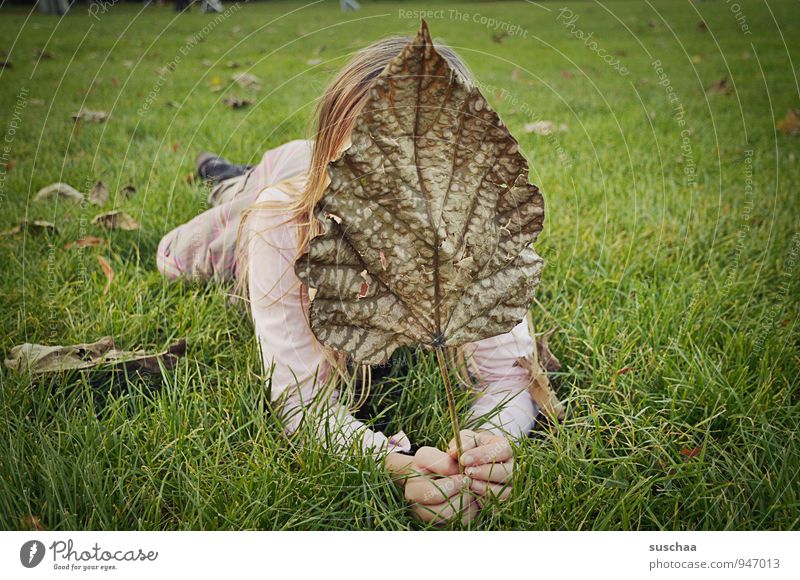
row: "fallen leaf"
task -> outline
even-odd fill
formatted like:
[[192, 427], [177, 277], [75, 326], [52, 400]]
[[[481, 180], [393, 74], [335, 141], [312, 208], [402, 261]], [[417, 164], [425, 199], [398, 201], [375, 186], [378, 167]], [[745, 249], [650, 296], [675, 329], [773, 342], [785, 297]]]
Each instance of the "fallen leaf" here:
[[789, 109], [785, 117], [776, 124], [776, 128], [782, 133], [786, 135], [800, 135], [800, 110], [796, 109]]
[[705, 22], [703, 21], [699, 21], [696, 26], [697, 29], [702, 32], [706, 32], [707, 30], [707, 26]]
[[16, 162], [13, 158], [6, 163], [6, 173], [10, 173], [14, 168], [16, 164]]
[[231, 95], [224, 98], [223, 103], [227, 105], [233, 109], [237, 109], [244, 108], [253, 104], [254, 102], [253, 100], [239, 97], [235, 95]]
[[185, 339], [179, 340], [160, 353], [149, 353], [140, 350], [132, 351], [123, 351], [116, 348], [112, 337], [108, 336], [95, 342], [65, 346], [51, 346], [27, 343], [13, 347], [4, 362], [7, 368], [20, 374], [29, 373], [35, 375], [73, 370], [86, 370], [105, 367], [110, 369], [121, 368], [149, 372], [160, 372], [159, 361], [167, 368], [172, 368], [179, 357], [184, 356], [186, 351]]
[[720, 94], [729, 95], [732, 91], [732, 87], [728, 85], [728, 77], [722, 77], [722, 78], [714, 82], [708, 87], [707, 92], [713, 94]]
[[68, 250], [74, 247], [80, 248], [89, 247], [101, 246], [105, 242], [102, 239], [94, 236], [86, 236], [76, 240], [68, 242], [64, 245], [64, 249]]
[[131, 196], [137, 192], [137, 191], [136, 187], [132, 184], [128, 184], [121, 189], [121, 193], [127, 198]]
[[91, 223], [97, 225], [110, 229], [117, 229], [129, 231], [140, 229], [140, 225], [135, 219], [125, 212], [117, 210], [97, 215], [93, 218]]
[[568, 80], [572, 80], [570, 79], [574, 78], [574, 73], [568, 70], [562, 70], [561, 75], [564, 79]]
[[226, 66], [227, 66], [227, 68], [233, 69], [240, 68], [241, 66], [241, 64], [239, 62], [235, 61], [229, 61]]
[[694, 457], [700, 454], [703, 448], [699, 447], [694, 447], [696, 448], [688, 449], [684, 449], [680, 450], [680, 454], [688, 458]]
[[172, 150], [173, 152], [177, 152], [179, 150], [180, 146], [180, 142], [174, 142], [172, 146]]
[[507, 31], [498, 31], [492, 34], [492, 41], [499, 44], [502, 43], [504, 39], [508, 37], [509, 35]]
[[105, 286], [103, 290], [103, 295], [107, 294], [114, 278], [114, 272], [112, 268], [106, 259], [102, 256], [98, 255], [97, 259], [103, 272], [105, 276], [107, 281]]
[[108, 201], [109, 195], [109, 190], [103, 181], [97, 181], [90, 191], [87, 196], [87, 200], [94, 205], [103, 205]]
[[[528, 165], [512, 135], [478, 89], [456, 73], [434, 47], [424, 20], [418, 33], [378, 75], [354, 124], [351, 146], [327, 167], [331, 181], [313, 212], [324, 225], [324, 232], [311, 240], [307, 253], [295, 260], [295, 273], [306, 286], [318, 290], [310, 312], [311, 329], [322, 344], [349, 355], [356, 362], [382, 364], [398, 346], [418, 345], [428, 349], [452, 347], [510, 331], [526, 315], [541, 274], [542, 260], [532, 247], [544, 220], [544, 201], [538, 188], [528, 182]], [[384, 270], [380, 257], [381, 248], [393, 248]], [[396, 195], [379, 194], [391, 190]]]
[[51, 60], [54, 58], [53, 54], [40, 48], [36, 48], [34, 52], [34, 56], [40, 59], [45, 60]]
[[564, 123], [557, 126], [553, 121], [543, 120], [525, 124], [523, 128], [525, 132], [540, 135], [550, 135], [558, 131], [562, 132], [567, 131], [567, 127]]
[[84, 195], [68, 184], [60, 182], [57, 182], [40, 189], [34, 197], [34, 201], [40, 201], [57, 197], [63, 197], [75, 201], [81, 201], [84, 199]]
[[244, 72], [242, 73], [235, 74], [230, 78], [237, 84], [242, 88], [247, 89], [260, 90], [261, 86], [261, 80], [253, 74]]
[[626, 374], [635, 370], [633, 367], [630, 367], [626, 366], [616, 371], [615, 375], [618, 376], [625, 374]]
[[84, 120], [82, 121], [102, 123], [106, 121], [109, 117], [109, 113], [102, 111], [94, 111], [86, 109], [81, 109], [80, 111], [72, 115], [73, 120], [77, 121]]
[[200, 64], [206, 68], [210, 68], [213, 67], [214, 63], [211, 60], [207, 59], [203, 59]]
[[174, 108], [180, 108], [180, 104], [177, 102], [173, 100], [169, 100], [165, 102], [165, 105]]
[[30, 530], [37, 531], [44, 531], [45, 529], [42, 525], [39, 517], [31, 514], [27, 514], [22, 517], [22, 527]]
[[134, 63], [132, 60], [127, 59], [122, 61], [123, 66], [130, 69], [131, 68], [133, 67]]
[[549, 349], [549, 340], [556, 330], [555, 328], [546, 332], [540, 337], [537, 339], [536, 344], [538, 352], [538, 356], [541, 366], [548, 372], [557, 372], [561, 370], [562, 366], [559, 360]]
[[57, 233], [57, 227], [51, 222], [40, 220], [24, 220], [17, 225], [0, 233], [2, 237], [20, 234], [24, 231], [28, 231], [32, 233], [46, 232], [51, 233]]

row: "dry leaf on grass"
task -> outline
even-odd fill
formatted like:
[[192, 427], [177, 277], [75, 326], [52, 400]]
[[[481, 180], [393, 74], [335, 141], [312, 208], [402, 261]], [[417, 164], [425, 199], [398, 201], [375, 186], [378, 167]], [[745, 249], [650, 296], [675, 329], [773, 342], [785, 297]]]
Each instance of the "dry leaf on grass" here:
[[57, 233], [57, 227], [51, 222], [40, 220], [24, 220], [17, 225], [0, 233], [0, 237], [15, 235], [19, 234], [25, 231], [32, 233], [46, 232], [51, 233]]
[[131, 196], [137, 192], [137, 191], [136, 187], [132, 184], [128, 184], [121, 189], [121, 192], [126, 198]]
[[68, 242], [64, 245], [64, 249], [67, 250], [74, 248], [94, 247], [98, 246], [103, 245], [104, 241], [100, 238], [92, 236], [86, 236], [76, 240]]
[[94, 205], [103, 205], [108, 201], [109, 195], [109, 190], [103, 181], [97, 181], [90, 191], [87, 196], [87, 200]]
[[234, 74], [231, 78], [233, 82], [234, 82], [244, 89], [260, 90], [261, 86], [261, 80], [253, 74], [244, 72], [242, 73]]
[[140, 229], [140, 225], [135, 219], [125, 212], [116, 210], [97, 215], [93, 218], [91, 223], [97, 225], [110, 229], [117, 229], [129, 231]]
[[171, 345], [164, 351], [157, 353], [149, 353], [140, 350], [132, 351], [123, 351], [116, 348], [112, 337], [108, 336], [96, 342], [63, 346], [51, 346], [28, 343], [13, 347], [5, 361], [6, 367], [20, 374], [25, 373], [38, 374], [60, 372], [71, 370], [86, 370], [96, 368], [122, 368], [147, 372], [159, 372], [159, 361], [167, 368], [172, 368], [179, 357], [185, 355], [186, 347], [185, 340], [182, 339]]
[[680, 454], [687, 458], [691, 458], [696, 456], [700, 454], [703, 448], [699, 447], [694, 447], [696, 448], [688, 449], [684, 449], [680, 450]]
[[709, 85], [707, 92], [711, 94], [718, 94], [729, 95], [732, 91], [732, 87], [728, 83], [728, 77], [722, 77], [722, 78], [714, 82]]
[[104, 274], [107, 280], [103, 290], [103, 295], [107, 294], [113, 281], [114, 277], [114, 272], [112, 268], [106, 259], [102, 256], [98, 255], [97, 259]]
[[418, 34], [387, 66], [377, 78], [352, 132], [352, 144], [341, 158], [328, 164], [331, 181], [315, 210], [326, 231], [310, 241], [309, 251], [295, 262], [297, 277], [317, 293], [311, 305], [311, 328], [320, 342], [365, 364], [384, 363], [398, 346], [420, 345], [426, 348], [453, 347], [510, 331], [526, 314], [541, 274], [542, 260], [531, 246], [541, 230], [544, 217], [544, 201], [537, 187], [528, 183], [528, 165], [516, 141], [477, 88], [461, 77], [434, 48], [424, 20]]
[[36, 48], [34, 51], [34, 57], [44, 60], [52, 60], [55, 56], [50, 52], [44, 50], [40, 48]]
[[244, 108], [253, 104], [253, 100], [244, 98], [235, 95], [231, 95], [224, 98], [222, 102], [235, 110], [238, 109]]
[[523, 128], [525, 132], [545, 136], [553, 134], [558, 131], [563, 132], [567, 131], [567, 126], [563, 123], [557, 126], [553, 121], [546, 120], [542, 120], [525, 124]]
[[72, 115], [73, 121], [83, 121], [101, 123], [106, 121], [109, 117], [109, 113], [102, 111], [95, 111], [87, 109], [81, 109], [80, 111]]
[[21, 519], [22, 527], [29, 530], [36, 531], [44, 531], [45, 529], [42, 525], [38, 516], [30, 514], [25, 514]]
[[34, 201], [40, 201], [57, 197], [63, 197], [75, 201], [81, 201], [85, 198], [83, 194], [71, 186], [65, 183], [57, 182], [41, 188], [34, 197]]
[[790, 109], [784, 118], [776, 124], [776, 128], [782, 133], [786, 135], [800, 135], [800, 110], [794, 109]]
[[539, 360], [543, 368], [548, 372], [557, 372], [561, 370], [562, 366], [559, 360], [549, 349], [549, 339], [554, 334], [556, 329], [552, 329], [546, 332], [536, 340]]

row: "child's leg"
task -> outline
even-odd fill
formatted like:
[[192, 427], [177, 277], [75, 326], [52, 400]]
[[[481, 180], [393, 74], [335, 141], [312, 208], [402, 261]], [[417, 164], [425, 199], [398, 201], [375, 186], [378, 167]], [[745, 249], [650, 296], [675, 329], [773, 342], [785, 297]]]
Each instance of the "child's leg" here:
[[183, 279], [206, 281], [233, 281], [236, 275], [236, 254], [238, 233], [244, 211], [257, 200], [258, 192], [255, 188], [246, 188], [249, 173], [224, 181], [214, 188], [209, 197], [209, 203], [213, 206], [190, 221], [174, 229], [162, 238], [157, 251], [157, 265], [160, 272], [170, 280]]

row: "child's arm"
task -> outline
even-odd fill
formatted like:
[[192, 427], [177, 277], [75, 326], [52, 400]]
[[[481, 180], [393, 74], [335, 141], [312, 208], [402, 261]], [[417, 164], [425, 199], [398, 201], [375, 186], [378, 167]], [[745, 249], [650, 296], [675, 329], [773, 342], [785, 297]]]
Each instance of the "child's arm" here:
[[271, 374], [271, 400], [275, 403], [289, 433], [296, 431], [301, 421], [311, 409], [322, 440], [332, 445], [335, 450], [342, 450], [356, 440], [364, 452], [381, 455], [391, 450], [410, 450], [410, 441], [401, 433], [390, 439], [379, 432], [374, 432], [349, 414], [346, 408], [337, 402], [335, 392], [325, 397], [319, 396], [332, 369], [321, 346], [311, 331], [308, 320], [309, 299], [307, 291], [294, 273], [294, 263], [298, 242], [297, 229], [291, 224], [285, 223], [285, 216], [270, 210], [255, 210], [248, 218], [245, 231], [248, 269], [248, 282], [251, 312], [265, 367]]
[[464, 347], [465, 358], [471, 357], [471, 367], [478, 375], [479, 383], [477, 387], [478, 397], [472, 406], [470, 415], [475, 419], [484, 418], [477, 429], [489, 431], [497, 435], [505, 435], [513, 439], [526, 436], [534, 425], [539, 409], [529, 393], [530, 376], [527, 370], [516, 363], [519, 358], [531, 356], [535, 347], [525, 320], [507, 333], [472, 343]]

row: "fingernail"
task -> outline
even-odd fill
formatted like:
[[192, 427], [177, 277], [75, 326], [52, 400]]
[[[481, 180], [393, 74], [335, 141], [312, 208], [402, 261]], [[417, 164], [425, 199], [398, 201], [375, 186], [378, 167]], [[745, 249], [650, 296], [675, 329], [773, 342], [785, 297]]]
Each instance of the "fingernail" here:
[[465, 465], [470, 465], [472, 464], [474, 459], [472, 455], [470, 454], [464, 454], [462, 458], [462, 463]]

